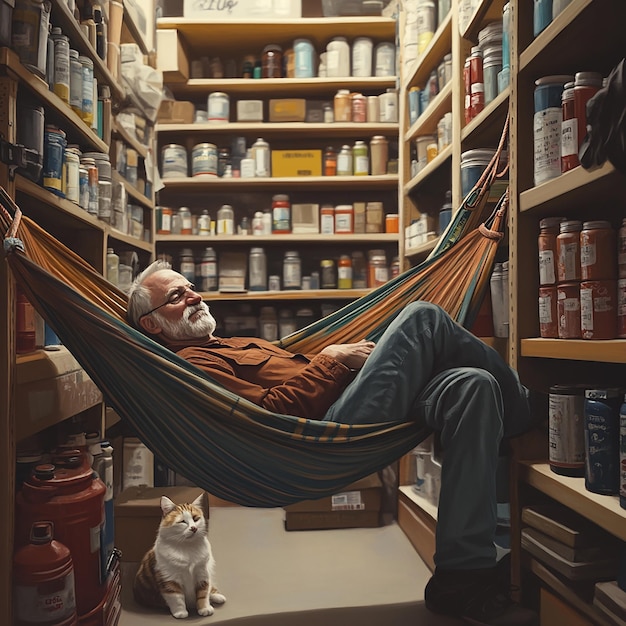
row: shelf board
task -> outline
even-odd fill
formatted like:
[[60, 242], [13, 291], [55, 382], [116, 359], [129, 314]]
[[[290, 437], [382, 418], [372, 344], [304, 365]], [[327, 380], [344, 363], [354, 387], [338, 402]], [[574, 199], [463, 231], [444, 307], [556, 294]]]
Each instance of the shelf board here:
[[259, 53], [268, 41], [283, 46], [291, 47], [295, 38], [306, 34], [318, 51], [323, 51], [328, 41], [337, 36], [344, 36], [350, 40], [366, 34], [376, 42], [395, 40], [396, 21], [390, 17], [368, 17], [314, 18], [301, 18], [289, 20], [248, 19], [216, 20], [207, 21], [189, 18], [161, 18], [157, 20], [157, 29], [177, 29], [197, 56], [211, 52], [221, 51], [221, 56], [228, 56], [223, 51], [236, 50], [240, 53], [242, 41], [246, 43], [246, 49], [251, 50], [258, 48]]
[[[142, 33], [137, 24], [135, 18], [135, 11], [131, 4], [126, 0], [123, 1], [124, 8], [123, 15], [123, 28], [127, 29], [129, 35], [128, 39], [137, 44], [144, 55], [150, 54], [150, 51]], [[151, 16], [146, 16], [149, 21]]]
[[478, 41], [478, 34], [484, 25], [493, 21], [501, 20], [504, 5], [507, 0], [481, 0], [476, 7], [467, 26], [463, 32], [462, 37], [475, 43]]
[[13, 51], [7, 48], [0, 48], [0, 66], [4, 66], [5, 70], [28, 88], [45, 108], [48, 123], [49, 118], [56, 120], [66, 133], [69, 143], [79, 143], [82, 148], [88, 147], [99, 151], [108, 153], [109, 149], [106, 143], [96, 135], [71, 108], [49, 89], [47, 83], [30, 71], [20, 63], [19, 58]]
[[403, 191], [405, 195], [407, 195], [414, 191], [420, 186], [436, 171], [452, 157], [452, 145], [448, 146], [440, 153], [422, 170], [406, 184]]
[[538, 338], [521, 339], [521, 356], [526, 357], [531, 357], [612, 363], [621, 364], [626, 363], [626, 339], [617, 339], [602, 341], [574, 340]]
[[580, 166], [544, 183], [520, 193], [519, 203], [520, 211], [522, 212], [541, 208], [542, 211], [550, 211], [562, 208], [572, 209], [573, 205], [584, 206], [591, 202], [592, 206], [598, 202], [598, 188], [614, 191], [616, 181], [623, 178], [607, 160], [601, 167], [591, 170], [587, 170]]
[[320, 94], [330, 101], [338, 89], [348, 89], [352, 92], [383, 93], [387, 88], [395, 88], [397, 83], [396, 76], [388, 77], [356, 77], [334, 78], [285, 78], [245, 79], [241, 78], [225, 79], [190, 79], [186, 82], [176, 83], [169, 83], [168, 87], [177, 98], [207, 98], [209, 93], [216, 91], [224, 91], [230, 95], [237, 94], [250, 94], [280, 97], [291, 96], [309, 96]]
[[224, 191], [246, 191], [262, 189], [310, 189], [318, 191], [322, 185], [325, 190], [354, 188], [365, 189], [396, 189], [398, 184], [398, 175], [381, 175], [379, 176], [327, 176], [295, 177], [285, 178], [279, 177], [257, 178], [223, 178], [199, 177], [163, 178], [164, 187], [161, 191], [191, 192], [204, 193], [211, 191], [219, 192]]
[[121, 86], [115, 79], [109, 70], [105, 61], [101, 59], [85, 34], [81, 31], [80, 26], [70, 11], [67, 3], [62, 0], [51, 0], [52, 6], [52, 23], [62, 28], [64, 34], [68, 36], [70, 41], [70, 47], [79, 51], [79, 54], [87, 56], [93, 60], [94, 68], [94, 72], [99, 84], [105, 84], [110, 87], [112, 98], [117, 101], [121, 101], [125, 99], [125, 94]]
[[408, 130], [405, 135], [405, 141], [410, 141], [420, 135], [431, 134], [437, 135], [437, 125], [444, 114], [452, 111], [452, 81], [450, 81], [429, 104], [425, 110]]
[[626, 542], [626, 510], [620, 507], [618, 496], [609, 496], [592, 493], [586, 490], [584, 484], [584, 478], [577, 478], [558, 475], [550, 470], [549, 464], [526, 461], [520, 461], [519, 466], [519, 473], [520, 479], [559, 502], [589, 519], [620, 539]]
[[439, 239], [438, 237], [420, 245], [413, 247], [405, 249], [404, 253], [407, 258], [423, 258], [427, 256], [433, 250]]
[[338, 234], [327, 235], [315, 233], [311, 234], [286, 234], [266, 236], [244, 235], [220, 235], [212, 236], [188, 235], [155, 235], [155, 243], [191, 244], [196, 243], [226, 244], [267, 245], [276, 245], [281, 243], [290, 244], [296, 243], [317, 245], [322, 244], [354, 244], [358, 243], [371, 244], [398, 243], [398, 233]]
[[[500, 118], [506, 119], [508, 108], [510, 92], [509, 86], [495, 98], [495, 99], [486, 106], [484, 110], [462, 129], [461, 134], [461, 142], [475, 141], [478, 135], [482, 136], [487, 128], [492, 134], [494, 126]], [[496, 131], [497, 138], [500, 138], [504, 121]]]
[[122, 176], [116, 171], [112, 171], [112, 181], [122, 183], [131, 199], [142, 206], [153, 211], [154, 211], [154, 202], [143, 194], [138, 190]]
[[155, 129], [159, 135], [196, 136], [200, 133], [213, 135], [230, 134], [234, 133], [239, 134], [255, 132], [263, 133], [263, 137], [284, 135], [289, 136], [297, 132], [298, 137], [318, 137], [322, 134], [326, 136], [339, 137], [371, 136], [376, 134], [397, 137], [399, 125], [395, 123], [306, 123], [294, 122], [274, 123], [270, 122], [254, 123], [238, 122], [234, 123], [170, 124], [158, 124]]
[[283, 301], [290, 300], [342, 300], [346, 299], [353, 300], [366, 295], [372, 291], [369, 289], [319, 289], [317, 290], [295, 290], [240, 292], [235, 293], [227, 292], [201, 292], [203, 299], [209, 301], [213, 300], [226, 301], [244, 301], [257, 300], [265, 302], [269, 300], [279, 300]]
[[115, 118], [112, 119], [111, 129], [113, 134], [121, 139], [137, 152], [139, 156], [145, 159], [148, 154], [148, 147], [139, 142], [140, 141], [115, 121]]
[[153, 253], [153, 244], [142, 240], [128, 234], [123, 233], [112, 227], [108, 226], [105, 231], [109, 239], [114, 239], [121, 242], [138, 249], [149, 253]]
[[450, 11], [442, 23], [440, 24], [431, 41], [423, 52], [407, 70], [404, 82], [404, 90], [408, 92], [408, 89], [413, 86], [423, 86], [431, 73], [443, 59], [446, 54], [451, 53], [452, 47], [452, 11]]
[[412, 485], [403, 485], [399, 487], [399, 491], [404, 494], [407, 498], [420, 507], [421, 510], [431, 517], [433, 521], [437, 520], [438, 507], [424, 496], [415, 491]]

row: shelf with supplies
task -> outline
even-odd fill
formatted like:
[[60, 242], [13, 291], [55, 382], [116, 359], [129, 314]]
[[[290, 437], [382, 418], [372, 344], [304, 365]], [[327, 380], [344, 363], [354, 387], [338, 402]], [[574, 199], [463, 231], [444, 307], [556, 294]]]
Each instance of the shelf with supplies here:
[[164, 186], [160, 193], [173, 191], [178, 192], [205, 193], [209, 190], [219, 192], [223, 191], [238, 192], [266, 189], [273, 190], [277, 189], [310, 190], [321, 191], [343, 189], [349, 190], [356, 186], [361, 190], [396, 190], [398, 183], [398, 175], [381, 175], [369, 176], [320, 176], [279, 178], [275, 177], [232, 178], [190, 177], [164, 178], [162, 182]]
[[452, 145], [449, 145], [442, 151], [415, 176], [408, 181], [404, 187], [403, 191], [407, 195], [413, 192], [426, 182], [427, 179], [441, 168], [446, 163], [452, 158]]
[[299, 97], [322, 94], [330, 95], [340, 89], [348, 89], [352, 92], [359, 91], [378, 91], [383, 92], [387, 89], [396, 88], [397, 78], [392, 77], [369, 77], [365, 78], [355, 77], [327, 78], [283, 78], [239, 79], [235, 78], [221, 79], [208, 79], [202, 78], [190, 79], [185, 82], [174, 82], [168, 83], [168, 87], [177, 98], [188, 98], [193, 99], [206, 98], [209, 93], [216, 91], [222, 91], [230, 95], [237, 95], [244, 94], [267, 97]]
[[265, 302], [274, 299], [278, 299], [286, 301], [311, 300], [342, 300], [347, 299], [352, 300], [367, 295], [372, 290], [368, 289], [313, 289], [309, 290], [288, 290], [266, 291], [224, 292], [217, 291], [201, 292], [203, 299], [207, 301], [215, 300], [224, 301], [261, 301]]
[[[127, 0], [123, 0], [124, 11], [123, 11], [122, 34], [122, 40], [136, 43], [144, 55], [149, 55], [151, 51], [151, 47], [147, 41], [139, 25], [139, 15], [134, 3]], [[143, 17], [149, 22], [153, 19], [151, 15]], [[123, 31], [128, 31], [127, 33]]]
[[123, 183], [127, 193], [132, 201], [138, 203], [147, 209], [154, 210], [154, 202], [142, 193], [133, 185], [121, 175], [115, 171], [111, 173], [113, 182]]
[[465, 26], [462, 30], [462, 38], [468, 40], [475, 42], [478, 40], [478, 33], [484, 24], [489, 22], [496, 21], [502, 18], [503, 7], [507, 0], [480, 0], [465, 25], [461, 24], [460, 27]]
[[223, 244], [268, 245], [293, 244], [308, 244], [315, 245], [320, 243], [327, 244], [354, 244], [397, 243], [397, 233], [330, 234], [322, 234], [312, 233], [310, 234], [277, 234], [268, 236], [246, 235], [217, 235], [213, 236], [189, 235], [180, 235], [176, 234], [155, 236], [155, 243], [172, 243], [179, 244], [186, 243], [190, 244], [199, 243], [217, 245]]
[[421, 260], [430, 254], [435, 247], [440, 237], [425, 242], [420, 245], [409, 248], [405, 248], [404, 255], [412, 260]]
[[256, 123], [234, 122], [229, 123], [171, 124], [157, 124], [156, 129], [160, 137], [167, 137], [171, 135], [179, 137], [185, 136], [237, 134], [260, 133], [267, 137], [271, 137], [283, 135], [292, 137], [295, 132], [301, 138], [308, 137], [319, 138], [320, 134], [325, 133], [326, 143], [332, 138], [366, 136], [378, 134], [397, 136], [399, 125], [395, 123], [378, 123], [374, 122], [354, 123], [337, 123], [271, 122]]
[[568, 339], [528, 338], [521, 340], [521, 355], [527, 357], [535, 357], [553, 359], [561, 359], [622, 364], [626, 363], [626, 339], [618, 339], [599, 341], [595, 341]]
[[113, 118], [111, 126], [112, 135], [121, 139], [138, 153], [139, 156], [145, 159], [148, 155], [149, 148], [143, 144], [134, 136], [129, 132]]
[[24, 85], [45, 109], [47, 123], [51, 122], [60, 125], [66, 133], [69, 143], [76, 143], [103, 152], [108, 152], [108, 146], [66, 103], [49, 89], [47, 83], [22, 65], [16, 53], [7, 48], [0, 48], [0, 71], [18, 80], [20, 85]]
[[500, 138], [509, 107], [510, 88], [506, 87], [502, 92], [497, 95], [495, 99], [485, 106], [484, 110], [473, 119], [461, 130], [461, 140], [465, 148], [474, 147], [478, 147], [485, 144], [496, 145]]
[[[204, 54], [209, 50], [241, 50], [241, 43], [245, 41], [247, 49], [262, 49], [269, 41], [281, 45], [290, 44], [299, 36], [306, 36], [317, 47], [325, 46], [330, 38], [342, 36], [350, 39], [366, 34], [378, 41], [395, 41], [396, 21], [390, 17], [367, 17], [305, 18], [278, 21], [265, 19], [251, 20], [234, 19], [221, 21], [215, 20], [207, 21], [190, 18], [161, 18], [157, 20], [157, 29], [176, 29], [182, 34], [186, 42], [198, 55]], [[210, 28], [211, 37], [206, 36]]]
[[452, 84], [450, 81], [429, 104], [425, 111], [423, 112], [405, 134], [404, 141], [410, 141], [421, 135], [429, 134], [427, 135], [437, 134], [437, 124], [444, 114], [451, 111], [452, 107]]

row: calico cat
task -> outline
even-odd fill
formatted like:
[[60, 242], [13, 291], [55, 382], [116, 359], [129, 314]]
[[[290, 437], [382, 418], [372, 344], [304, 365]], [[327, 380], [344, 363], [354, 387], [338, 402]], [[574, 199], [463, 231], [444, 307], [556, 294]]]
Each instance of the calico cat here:
[[175, 618], [186, 618], [189, 614], [187, 608], [195, 605], [199, 616], [209, 616], [215, 612], [211, 602], [222, 604], [227, 600], [213, 585], [215, 562], [208, 537], [208, 526], [203, 507], [203, 494], [190, 504], [186, 503], [177, 505], [166, 496], [161, 496], [162, 517], [154, 545], [146, 554], [142, 560], [134, 580], [133, 591], [136, 601], [146, 606], [168, 608]]

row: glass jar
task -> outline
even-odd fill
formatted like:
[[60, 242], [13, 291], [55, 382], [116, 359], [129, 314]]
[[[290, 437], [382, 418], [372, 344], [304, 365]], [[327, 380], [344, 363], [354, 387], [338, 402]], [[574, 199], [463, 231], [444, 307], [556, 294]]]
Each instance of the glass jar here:
[[287, 234], [291, 233], [291, 206], [288, 195], [282, 194], [277, 194], [272, 197], [272, 234]]
[[297, 290], [301, 289], [301, 260], [297, 251], [287, 251], [285, 254], [283, 264], [283, 290]]
[[580, 234], [581, 274], [581, 280], [611, 280], [616, 278], [616, 239], [615, 232], [608, 221], [598, 220], [583, 223], [582, 230]]
[[217, 213], [217, 235], [234, 235], [234, 215], [233, 206], [225, 204], [221, 206]]
[[337, 176], [353, 176], [353, 157], [352, 150], [351, 146], [347, 145], [343, 145], [338, 155], [337, 160]]
[[352, 269], [352, 260], [350, 256], [346, 254], [340, 256], [337, 266], [337, 272], [338, 276], [337, 285], [338, 289], [351, 289], [353, 284]]
[[368, 278], [367, 261], [366, 263], [365, 255], [360, 251], [354, 251], [351, 256], [352, 256], [351, 262], [352, 266], [352, 287], [355, 289], [363, 289], [367, 288]]
[[321, 277], [321, 289], [337, 289], [337, 273], [334, 259], [324, 259], [320, 261]]
[[282, 78], [282, 67], [283, 51], [281, 46], [274, 44], [269, 44], [264, 47], [262, 54], [261, 69], [261, 78]]
[[582, 222], [577, 220], [566, 220], [559, 224], [560, 232], [556, 239], [557, 271], [557, 278], [560, 283], [581, 280], [580, 243], [580, 232], [582, 228]]
[[360, 140], [356, 141], [352, 150], [353, 158], [353, 174], [356, 176], [367, 176], [369, 173], [369, 152], [367, 144], [363, 141]]
[[259, 247], [255, 247], [250, 249], [249, 260], [249, 289], [252, 291], [263, 291], [267, 290], [267, 261], [264, 249]]
[[218, 279], [217, 256], [215, 250], [211, 247], [207, 247], [204, 251], [199, 263], [200, 272], [196, 279], [198, 283], [197, 288], [201, 291], [218, 291]]
[[563, 217], [549, 217], [541, 220], [539, 225], [540, 231], [538, 238], [539, 264], [539, 281], [541, 286], [555, 284], [557, 275], [556, 261], [557, 257], [556, 250], [556, 239], [560, 222], [565, 220]]
[[578, 150], [578, 142], [577, 135], [578, 133], [577, 122], [574, 109], [574, 82], [569, 82], [564, 85], [562, 96], [561, 150], [561, 170], [563, 173], [575, 168], [579, 165]]
[[178, 211], [178, 215], [180, 220], [180, 235], [189, 235], [193, 234], [193, 225], [191, 213], [189, 207], [180, 207]]
[[388, 280], [388, 270], [385, 251], [383, 250], [370, 250], [368, 254], [369, 258], [368, 269], [368, 288], [375, 288], [384, 285]]
[[323, 172], [325, 176], [335, 176], [337, 173], [337, 154], [335, 148], [331, 146], [325, 148], [323, 158]]
[[192, 250], [189, 248], [183, 248], [180, 253], [179, 258], [179, 272], [191, 283], [195, 283], [195, 264]]

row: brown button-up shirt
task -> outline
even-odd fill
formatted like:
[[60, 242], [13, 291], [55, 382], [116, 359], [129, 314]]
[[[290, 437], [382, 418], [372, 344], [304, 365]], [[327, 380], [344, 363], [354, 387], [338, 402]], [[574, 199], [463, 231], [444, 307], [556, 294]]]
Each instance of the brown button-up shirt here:
[[353, 377], [351, 370], [335, 359], [326, 355], [311, 355], [293, 354], [259, 338], [236, 337], [232, 338], [218, 338], [168, 343], [168, 347], [188, 361], [203, 370], [227, 389], [273, 412], [317, 420], [322, 419], [329, 407], [336, 401]]

